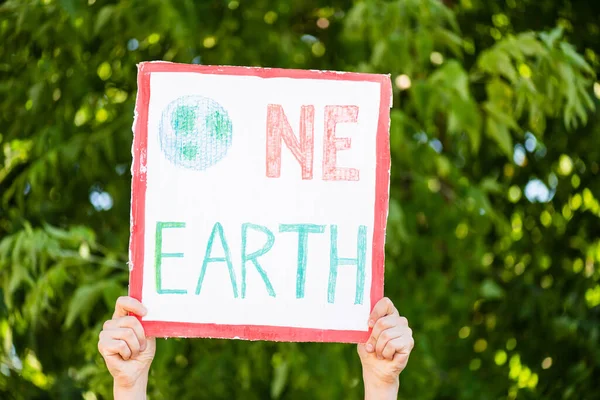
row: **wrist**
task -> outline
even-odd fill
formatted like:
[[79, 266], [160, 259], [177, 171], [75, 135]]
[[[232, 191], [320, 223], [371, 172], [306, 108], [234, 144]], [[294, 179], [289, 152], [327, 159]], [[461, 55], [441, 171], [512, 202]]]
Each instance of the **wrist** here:
[[144, 374], [139, 377], [133, 385], [121, 385], [114, 381], [113, 391], [114, 399], [117, 400], [146, 400], [146, 394], [148, 379], [148, 374]]
[[386, 381], [363, 375], [365, 395], [365, 400], [378, 400], [397, 399], [399, 387], [399, 378], [397, 377], [394, 379]]

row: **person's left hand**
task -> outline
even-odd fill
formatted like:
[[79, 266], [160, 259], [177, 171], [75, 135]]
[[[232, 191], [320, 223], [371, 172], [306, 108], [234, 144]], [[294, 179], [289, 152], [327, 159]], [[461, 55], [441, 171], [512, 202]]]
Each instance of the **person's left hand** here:
[[358, 345], [358, 352], [362, 364], [366, 398], [396, 398], [399, 386], [399, 375], [405, 368], [414, 345], [411, 328], [409, 328], [407, 319], [401, 316], [389, 298], [383, 298], [375, 306], [369, 317], [369, 327], [373, 327], [371, 335], [367, 343]]

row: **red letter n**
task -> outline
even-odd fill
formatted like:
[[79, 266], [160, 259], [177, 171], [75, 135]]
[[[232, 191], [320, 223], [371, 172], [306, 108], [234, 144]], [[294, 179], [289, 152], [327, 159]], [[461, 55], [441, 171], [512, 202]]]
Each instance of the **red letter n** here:
[[337, 150], [348, 150], [351, 146], [351, 138], [338, 138], [335, 136], [336, 126], [339, 123], [356, 123], [358, 115], [358, 106], [325, 106], [325, 129], [323, 155], [323, 180], [334, 180], [359, 181], [359, 170], [354, 168], [344, 168], [336, 166]]
[[267, 111], [266, 166], [266, 176], [272, 178], [276, 178], [280, 177], [281, 169], [281, 156], [282, 138], [285, 143], [301, 166], [303, 180], [310, 180], [313, 176], [314, 130], [314, 107], [311, 105], [301, 106], [299, 141], [296, 137], [286, 117], [281, 105], [275, 104], [269, 104]]

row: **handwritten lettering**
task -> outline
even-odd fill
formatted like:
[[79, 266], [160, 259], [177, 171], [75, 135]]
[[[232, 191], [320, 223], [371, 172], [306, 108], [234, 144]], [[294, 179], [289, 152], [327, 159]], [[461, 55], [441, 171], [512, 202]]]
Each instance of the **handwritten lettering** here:
[[281, 157], [282, 139], [293, 155], [300, 164], [302, 172], [302, 179], [309, 180], [313, 177], [314, 130], [314, 105], [301, 106], [299, 141], [296, 137], [287, 119], [282, 106], [277, 104], [269, 104], [267, 108], [266, 163], [266, 176], [272, 178], [279, 178], [281, 173]]
[[[223, 226], [219, 221], [214, 224], [206, 244], [205, 252], [196, 286], [195, 295], [201, 295], [207, 269], [210, 264], [225, 263], [230, 280], [233, 297], [243, 299], [247, 297], [247, 264], [251, 263], [262, 280], [267, 293], [271, 297], [276, 297], [276, 290], [267, 273], [270, 267], [285, 268], [295, 264], [293, 262], [281, 264], [275, 266], [261, 263], [258, 259], [268, 254], [275, 245], [276, 238], [274, 233], [266, 226], [250, 223], [242, 223], [241, 228], [241, 262], [241, 293], [238, 292], [238, 284], [231, 251]], [[320, 266], [329, 265], [329, 272], [327, 286], [327, 303], [334, 303], [338, 278], [338, 266], [356, 266], [355, 296], [354, 304], [363, 304], [366, 274], [367, 246], [367, 229], [365, 225], [359, 225], [356, 244], [356, 258], [348, 258], [340, 257], [338, 250], [338, 226], [334, 224], [329, 226], [330, 233], [329, 244], [330, 248], [329, 259], [319, 261]], [[296, 291], [295, 296], [298, 300], [305, 298], [305, 285], [310, 269], [308, 265], [309, 234], [321, 234], [325, 232], [326, 225], [303, 223], [296, 224], [279, 224], [279, 233], [296, 233], [298, 238], [295, 268]], [[162, 287], [162, 259], [167, 258], [183, 258], [185, 253], [162, 253], [163, 230], [169, 228], [186, 228], [186, 222], [156, 222], [156, 243], [155, 258], [156, 292], [160, 294], [188, 294], [186, 289], [166, 289]], [[258, 235], [264, 237], [263, 245], [256, 249], [250, 250], [248, 244], [248, 237]], [[219, 257], [212, 255], [218, 241], [224, 255]]]

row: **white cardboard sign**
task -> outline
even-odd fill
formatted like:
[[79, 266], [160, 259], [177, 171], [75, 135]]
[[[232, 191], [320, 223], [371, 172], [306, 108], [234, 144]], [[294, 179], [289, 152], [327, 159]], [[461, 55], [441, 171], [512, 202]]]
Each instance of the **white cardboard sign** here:
[[389, 112], [392, 86], [388, 75], [232, 67], [215, 67], [156, 62], [139, 64], [133, 158], [130, 294], [144, 303], [149, 313], [141, 320], [149, 336], [242, 338], [257, 340], [359, 342], [369, 337], [368, 314], [383, 294], [384, 247], [389, 185]]

